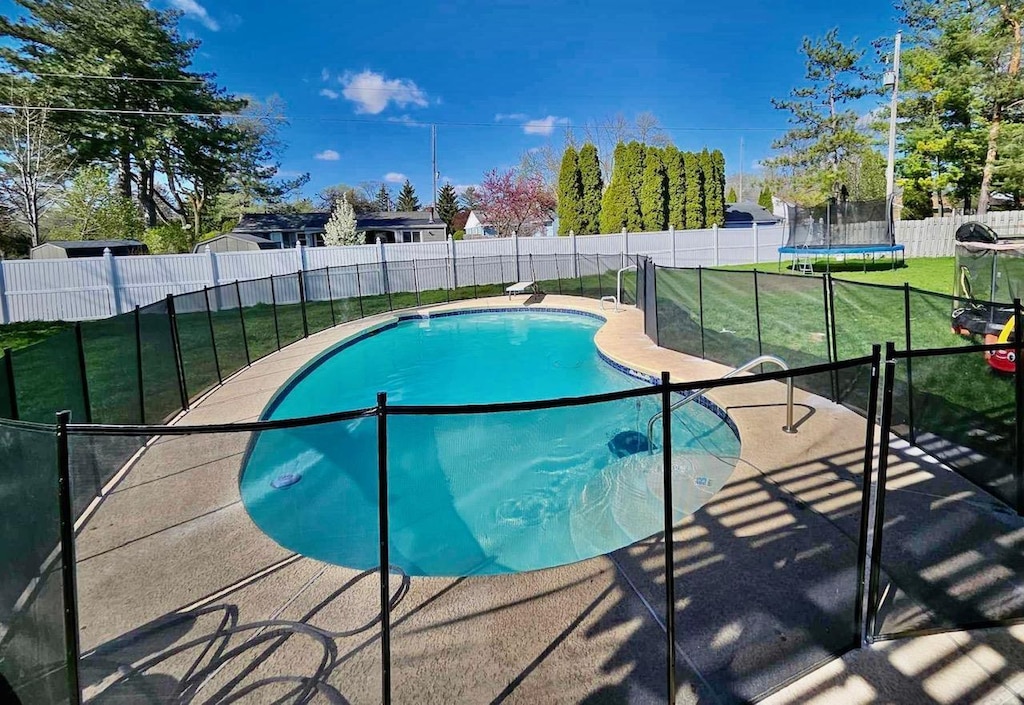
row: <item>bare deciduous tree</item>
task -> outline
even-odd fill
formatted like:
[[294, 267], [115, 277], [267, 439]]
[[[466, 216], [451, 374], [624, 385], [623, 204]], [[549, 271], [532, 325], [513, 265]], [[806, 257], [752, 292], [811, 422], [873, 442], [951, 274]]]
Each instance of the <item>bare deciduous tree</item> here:
[[41, 221], [45, 213], [57, 197], [68, 174], [70, 163], [67, 141], [50, 129], [48, 111], [35, 109], [16, 109], [0, 116], [0, 196], [10, 208], [16, 221], [26, 230], [32, 245], [37, 246], [42, 242]]

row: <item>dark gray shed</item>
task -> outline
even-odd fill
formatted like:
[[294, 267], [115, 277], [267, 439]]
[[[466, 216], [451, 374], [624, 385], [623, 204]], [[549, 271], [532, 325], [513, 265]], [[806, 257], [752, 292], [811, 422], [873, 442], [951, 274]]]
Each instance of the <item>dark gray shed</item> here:
[[193, 252], [204, 252], [208, 246], [212, 252], [228, 252], [251, 251], [281, 249], [281, 244], [261, 236], [248, 233], [234, 232], [228, 232], [198, 243], [194, 248]]
[[104, 255], [104, 250], [109, 249], [114, 256], [144, 255], [149, 254], [148, 247], [138, 240], [94, 240], [72, 241], [50, 241], [30, 249], [30, 259], [61, 259], [85, 257], [98, 257]]

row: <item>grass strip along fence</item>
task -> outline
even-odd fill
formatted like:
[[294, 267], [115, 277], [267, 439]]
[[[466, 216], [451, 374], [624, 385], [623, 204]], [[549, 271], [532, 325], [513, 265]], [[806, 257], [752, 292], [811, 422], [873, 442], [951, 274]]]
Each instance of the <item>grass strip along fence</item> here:
[[[734, 367], [764, 353], [779, 356], [794, 368], [846, 360], [870, 354], [873, 345], [892, 341], [898, 351], [966, 349], [981, 342], [956, 335], [951, 328], [951, 310], [965, 303], [951, 296], [912, 288], [850, 282], [834, 278], [705, 268], [683, 269], [656, 267], [648, 260], [642, 279], [654, 281], [653, 296], [649, 285], [644, 308], [648, 333], [660, 346]], [[894, 372], [892, 431], [925, 450], [1024, 515], [1024, 475], [1016, 467], [1017, 400], [1014, 376], [995, 372], [986, 362], [984, 350], [965, 354], [905, 358]], [[847, 371], [800, 378], [802, 386], [808, 391], [864, 411], [867, 400], [859, 397], [863, 388]]]

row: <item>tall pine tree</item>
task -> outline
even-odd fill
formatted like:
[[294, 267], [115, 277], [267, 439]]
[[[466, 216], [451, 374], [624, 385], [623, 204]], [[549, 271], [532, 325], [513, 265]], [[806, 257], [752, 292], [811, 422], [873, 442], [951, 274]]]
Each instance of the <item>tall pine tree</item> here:
[[699, 229], [704, 227], [705, 220], [704, 215], [704, 188], [703, 175], [700, 163], [700, 154], [688, 152], [683, 154], [686, 191], [686, 229]]
[[385, 212], [391, 210], [391, 195], [387, 185], [382, 183], [379, 188], [375, 198], [374, 206], [378, 211]]
[[626, 213], [625, 227], [630, 231], [638, 232], [643, 231], [643, 219], [641, 205], [641, 193], [643, 188], [646, 153], [645, 146], [637, 141], [632, 141], [626, 145], [625, 154], [625, 166], [630, 197]]
[[726, 203], [736, 203], [739, 201], [735, 187], [730, 187], [728, 193], [726, 197]]
[[579, 233], [583, 217], [583, 193], [582, 178], [577, 151], [573, 146], [569, 144], [564, 151], [560, 169], [557, 196], [557, 212], [559, 220], [558, 235], [567, 235], [571, 232]]
[[420, 204], [410, 180], [406, 179], [401, 190], [397, 203], [397, 211], [416, 211], [420, 210]]
[[772, 211], [773, 207], [772, 197], [773, 195], [768, 185], [764, 185], [758, 197], [758, 204], [769, 211]]
[[614, 233], [620, 231], [628, 222], [628, 215], [633, 198], [630, 190], [628, 172], [626, 168], [626, 146], [620, 142], [614, 150], [613, 165], [611, 179], [608, 187], [603, 194], [601, 214], [601, 233]]
[[725, 204], [725, 167], [724, 156], [721, 151], [717, 149], [710, 153], [705, 149], [702, 156], [706, 163], [708, 172], [705, 183], [705, 228], [716, 224], [720, 226], [724, 224]]
[[667, 177], [661, 149], [648, 145], [645, 156], [645, 166], [641, 191], [641, 210], [643, 230], [649, 232], [665, 230], [667, 226], [668, 209]]
[[665, 165], [667, 180], [667, 224], [679, 229], [686, 228], [686, 183], [683, 154], [673, 145], [667, 145], [663, 151], [663, 161]]
[[578, 157], [582, 191], [580, 224], [576, 234], [598, 234], [601, 230], [601, 218], [603, 187], [603, 178], [597, 149], [594, 144], [587, 142], [581, 148]]
[[457, 194], [454, 187], [451, 183], [447, 182], [439, 190], [437, 206], [437, 217], [441, 220], [446, 223], [449, 234], [453, 234], [454, 230], [453, 223], [458, 211]]

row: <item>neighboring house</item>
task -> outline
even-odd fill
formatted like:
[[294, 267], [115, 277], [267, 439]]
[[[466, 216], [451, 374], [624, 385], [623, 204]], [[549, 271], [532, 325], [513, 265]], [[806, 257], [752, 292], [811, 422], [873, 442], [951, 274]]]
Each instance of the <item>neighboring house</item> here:
[[474, 210], [470, 212], [466, 222], [465, 233], [466, 239], [494, 238], [499, 236], [498, 230], [497, 226], [490, 224], [486, 215], [483, 211]]
[[119, 256], [144, 255], [149, 254], [148, 246], [138, 240], [86, 240], [84, 241], [50, 241], [32, 248], [30, 252], [30, 259], [61, 259], [104, 256], [104, 250], [109, 249], [112, 255]]
[[203, 252], [208, 248], [213, 252], [231, 252], [282, 249], [282, 244], [261, 236], [243, 232], [234, 232], [234, 231], [216, 236], [198, 243], [194, 248], [193, 253]]
[[[245, 214], [230, 234], [255, 236], [275, 243], [284, 248], [292, 248], [299, 244], [309, 247], [324, 246], [323, 235], [331, 213], [325, 212], [297, 214]], [[445, 241], [447, 237], [447, 228], [445, 223], [433, 217], [431, 211], [400, 212], [365, 212], [356, 216], [357, 231], [363, 233], [366, 244], [375, 243], [379, 240], [390, 243], [400, 242], [428, 242]]]
[[750, 202], [726, 204], [724, 228], [750, 228], [753, 224], [762, 225], [774, 225], [784, 220], [756, 203]]

